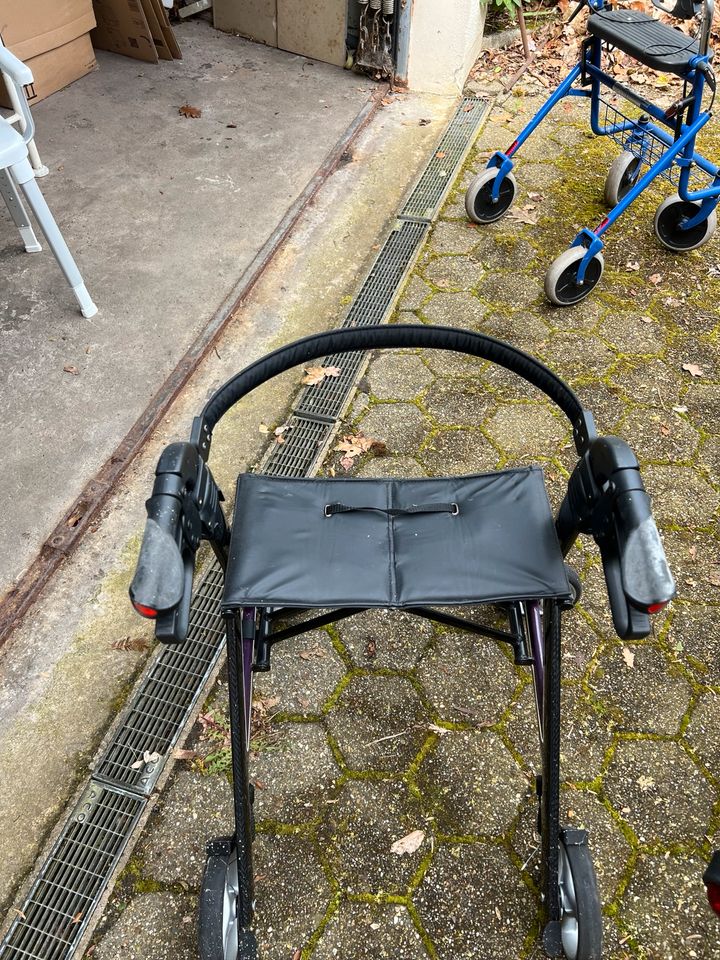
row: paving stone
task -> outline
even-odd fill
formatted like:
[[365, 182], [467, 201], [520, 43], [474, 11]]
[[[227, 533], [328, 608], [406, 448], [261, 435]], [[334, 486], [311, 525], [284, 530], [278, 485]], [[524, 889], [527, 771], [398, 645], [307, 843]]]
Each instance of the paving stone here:
[[618, 388], [599, 381], [591, 383], [585, 383], [577, 385], [575, 390], [583, 406], [592, 413], [598, 430], [602, 434], [616, 434], [619, 422], [625, 409], [625, 404], [620, 400]]
[[258, 695], [267, 698], [280, 697], [275, 710], [306, 715], [319, 713], [324, 703], [330, 695], [345, 672], [345, 667], [336, 652], [326, 631], [316, 630], [281, 642], [273, 647], [271, 662], [272, 668], [269, 673], [255, 674], [254, 683]]
[[708, 906], [701, 877], [706, 865], [701, 859], [689, 857], [641, 855], [622, 902], [621, 915], [631, 934], [642, 944], [647, 958], [690, 958], [700, 960], [720, 960], [720, 940], [718, 936], [718, 920]]
[[647, 461], [670, 463], [691, 462], [700, 441], [700, 436], [685, 418], [669, 410], [640, 408], [636, 408], [624, 418], [620, 427], [619, 435], [627, 440], [642, 465]]
[[581, 337], [577, 334], [557, 333], [551, 335], [543, 352], [543, 358], [548, 366], [556, 373], [572, 383], [577, 380], [604, 378], [615, 358], [613, 352], [598, 339], [587, 335]]
[[435, 287], [444, 290], [472, 290], [476, 288], [485, 274], [485, 269], [482, 263], [472, 255], [467, 256], [448, 255], [435, 257], [423, 270], [424, 278]]
[[695, 706], [690, 721], [684, 733], [684, 738], [692, 747], [710, 772], [715, 776], [720, 770], [720, 730], [717, 719], [720, 715], [720, 694], [714, 691], [709, 691], [703, 695], [699, 702]]
[[323, 871], [316, 851], [309, 839], [299, 836], [278, 836], [259, 834], [253, 846], [256, 902], [255, 928], [262, 960], [289, 960], [297, 949], [304, 947], [326, 913], [332, 892]]
[[509, 708], [503, 727], [505, 736], [509, 741], [516, 754], [521, 757], [527, 769], [533, 776], [541, 771], [541, 762], [537, 717], [534, 689], [532, 684], [526, 684], [516, 701]]
[[718, 608], [701, 604], [693, 605], [676, 602], [673, 606], [673, 618], [666, 638], [667, 646], [680, 663], [684, 664], [700, 682], [720, 688], [720, 663], [718, 659], [715, 640], [717, 633]]
[[677, 733], [680, 722], [689, 705], [691, 688], [678, 669], [669, 665], [662, 651], [650, 645], [608, 646], [600, 656], [597, 664], [587, 680], [594, 694], [600, 697], [620, 732], [664, 733], [670, 735]]
[[501, 460], [501, 456], [479, 429], [440, 429], [429, 441], [419, 455], [431, 476], [472, 474], [497, 469]]
[[430, 368], [437, 376], [450, 377], [477, 377], [482, 370], [488, 365], [487, 361], [477, 357], [453, 351], [443, 350], [422, 350], [421, 355]]
[[325, 929], [317, 948], [312, 955], [314, 960], [370, 960], [383, 957], [392, 960], [427, 960], [428, 956], [406, 908], [400, 905], [365, 903], [342, 903]]
[[653, 465], [643, 468], [643, 478], [645, 485], [653, 500], [653, 511], [656, 521], [661, 524], [680, 524], [684, 526], [706, 526], [711, 522], [720, 502], [720, 496], [696, 471], [689, 467]]
[[267, 818], [288, 823], [301, 823], [321, 815], [339, 773], [322, 726], [316, 723], [284, 723], [277, 726], [278, 742], [273, 748], [260, 751], [251, 764], [251, 777], [257, 785], [255, 793], [255, 816], [257, 821]]
[[432, 291], [422, 278], [415, 273], [407, 283], [398, 302], [398, 310], [416, 310], [421, 307], [426, 298], [430, 296]]
[[232, 832], [234, 820], [232, 790], [226, 776], [204, 776], [188, 770], [179, 770], [153, 812], [136, 851], [144, 873], [155, 881], [168, 884], [183, 883], [199, 891], [205, 862], [206, 842], [216, 836], [225, 836]]
[[570, 330], [581, 331], [594, 331], [598, 326], [602, 317], [606, 314], [606, 307], [598, 300], [590, 296], [571, 308], [563, 309], [558, 309], [546, 302], [541, 302], [537, 308], [536, 313], [553, 332], [565, 332]]
[[561, 708], [562, 724], [560, 750], [562, 779], [571, 783], [594, 781], [599, 776], [602, 763], [606, 753], [612, 742], [611, 730], [612, 726], [610, 717], [593, 709], [580, 687], [564, 683], [561, 692]]
[[417, 694], [409, 680], [392, 676], [358, 676], [353, 678], [327, 717], [328, 727], [336, 739], [348, 765], [353, 770], [395, 773], [405, 769], [415, 757], [427, 735], [427, 726], [429, 719]]
[[376, 609], [339, 621], [336, 626], [343, 642], [356, 665], [365, 669], [380, 668], [402, 670], [411, 670], [417, 663], [433, 636], [433, 627], [429, 620], [397, 610]]
[[453, 293], [445, 292], [435, 292], [431, 300], [423, 306], [422, 313], [426, 320], [433, 324], [475, 331], [482, 329], [483, 319], [487, 312], [487, 307], [470, 292]]
[[424, 405], [430, 416], [438, 423], [448, 425], [465, 425], [473, 427], [480, 426], [495, 409], [496, 405], [494, 398], [482, 384], [473, 379], [461, 380], [456, 378], [436, 383], [430, 388], [424, 399]]
[[411, 403], [385, 403], [374, 405], [360, 421], [360, 427], [364, 435], [385, 442], [390, 453], [415, 454], [428, 433], [430, 425], [419, 409]]
[[429, 250], [434, 253], [465, 254], [470, 252], [478, 243], [480, 239], [477, 225], [468, 221], [459, 222], [440, 222], [435, 225], [429, 241]]
[[434, 750], [423, 761], [416, 776], [426, 807], [431, 810], [439, 830], [446, 835], [461, 836], [472, 834], [487, 836], [498, 836], [506, 832], [531, 788], [529, 781], [497, 735], [487, 730], [451, 731], [441, 736]]
[[542, 289], [533, 278], [517, 272], [511, 273], [491, 272], [486, 275], [478, 286], [478, 296], [497, 310], [508, 309], [525, 309], [537, 303], [542, 293]]
[[196, 923], [197, 898], [167, 892], [144, 894], [133, 899], [114, 924], [103, 936], [92, 955], [97, 960], [195, 960], [198, 954]]
[[368, 374], [372, 394], [380, 399], [412, 400], [432, 382], [433, 376], [417, 355], [384, 354], [374, 361]]
[[501, 407], [486, 423], [485, 428], [500, 447], [511, 456], [551, 456], [565, 441], [570, 430], [568, 422], [555, 415], [549, 408], [533, 404], [515, 404]]
[[596, 654], [600, 643], [600, 639], [593, 626], [589, 624], [578, 608], [564, 614], [562, 620], [562, 650], [561, 654], [562, 662], [562, 678], [570, 680], [580, 680], [586, 673], [592, 659]]
[[679, 368], [674, 368], [663, 360], [638, 361], [622, 359], [614, 366], [610, 378], [622, 395], [635, 402], [667, 408], [684, 405], [681, 398], [685, 386], [680, 375]]
[[386, 455], [372, 457], [364, 462], [355, 470], [354, 475], [359, 477], [376, 478], [390, 477], [401, 478], [418, 478], [427, 476], [427, 472], [421, 464], [413, 457], [401, 455]]
[[603, 781], [604, 790], [617, 812], [634, 830], [641, 844], [657, 842], [668, 845], [673, 843], [700, 844], [707, 829], [714, 798], [713, 790], [679, 745], [673, 742], [646, 740], [620, 740]]
[[[550, 333], [546, 324], [539, 318], [524, 312], [514, 313], [505, 310], [489, 313], [484, 320], [482, 332], [507, 342], [513, 346], [529, 353], [533, 356], [540, 356], [547, 342]], [[535, 389], [516, 375], [508, 372], [509, 376], [514, 378], [526, 397], [526, 391]], [[495, 367], [496, 370], [506, 371], [500, 367]]]
[[713, 594], [720, 582], [720, 543], [713, 534], [694, 530], [663, 530], [662, 539], [669, 567], [676, 581], [679, 596], [688, 601], [702, 602]]
[[534, 247], [525, 240], [518, 237], [498, 237], [492, 245], [482, 243], [475, 251], [475, 255], [490, 272], [513, 269], [518, 270], [524, 270], [531, 262], [535, 260], [536, 254]]
[[[474, 843], [439, 847], [420, 889], [414, 898], [421, 920], [436, 947], [439, 960], [477, 960], [479, 947], [484, 960], [515, 960], [522, 955], [523, 943], [537, 918], [537, 905], [502, 847]], [[457, 880], [460, 876], [462, 883], [459, 896]]]
[[605, 906], [610, 904], [625, 873], [631, 849], [624, 837], [620, 828], [607, 809], [591, 791], [563, 791], [561, 806], [561, 825], [586, 829], [589, 834], [589, 846], [596, 875], [601, 902]]
[[[319, 834], [332, 874], [345, 893], [404, 894], [412, 877], [431, 848], [429, 821], [423, 814], [418, 800], [412, 796], [402, 781], [347, 781], [322, 825]], [[415, 852], [399, 855], [391, 851], [393, 843], [419, 829], [427, 835]]]
[[635, 354], [647, 356], [661, 356], [666, 346], [666, 332], [661, 323], [652, 321], [650, 317], [639, 315], [637, 310], [623, 312], [610, 311], [599, 325], [598, 330], [603, 339], [607, 341], [622, 355]]
[[692, 380], [689, 384], [682, 400], [688, 409], [688, 415], [696, 426], [711, 434], [720, 434], [720, 387], [716, 384], [708, 384]]
[[706, 472], [710, 481], [716, 486], [720, 486], [720, 438], [716, 437], [706, 437], [702, 443], [700, 452], [698, 457], [698, 461], [701, 469]]
[[449, 721], [469, 721], [485, 725], [497, 722], [520, 682], [513, 666], [499, 649], [499, 644], [487, 638], [460, 631], [442, 634], [417, 668], [417, 677], [423, 683], [428, 697], [441, 719]]

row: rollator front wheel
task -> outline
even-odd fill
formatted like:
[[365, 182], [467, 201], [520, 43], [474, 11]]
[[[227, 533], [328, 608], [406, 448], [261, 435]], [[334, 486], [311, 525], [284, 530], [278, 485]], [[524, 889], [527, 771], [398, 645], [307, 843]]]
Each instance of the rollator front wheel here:
[[580, 264], [587, 252], [583, 246], [575, 246], [566, 250], [555, 259], [548, 270], [545, 280], [545, 294], [550, 302], [558, 306], [570, 306], [583, 300], [594, 288], [601, 278], [604, 267], [604, 260], [601, 254], [595, 254], [588, 265], [583, 282], [579, 282], [578, 275]]
[[514, 177], [510, 172], [505, 176], [500, 186], [498, 201], [493, 201], [491, 195], [494, 182], [499, 172], [498, 168], [490, 168], [484, 170], [473, 179], [467, 189], [465, 197], [465, 208], [469, 219], [477, 223], [485, 224], [494, 222], [502, 218], [511, 206], [516, 194], [516, 182]]
[[716, 212], [714, 209], [706, 220], [687, 230], [681, 229], [682, 223], [697, 213], [700, 203], [682, 200], [677, 193], [663, 200], [657, 209], [654, 221], [655, 234], [661, 244], [671, 251], [678, 252], [691, 250], [701, 246], [715, 233], [717, 222]]
[[563, 950], [567, 960], [601, 960], [602, 946], [602, 917], [596, 878], [587, 842], [576, 842], [579, 831], [566, 830], [561, 832], [559, 847], [558, 878], [561, 908], [561, 934]]
[[606, 204], [610, 207], [614, 207], [626, 195], [636, 182], [641, 165], [641, 160], [629, 151], [624, 151], [615, 158], [609, 169], [605, 184], [604, 195]]
[[237, 852], [233, 838], [212, 841], [208, 846], [208, 854], [204, 872], [199, 906], [198, 937], [200, 960], [258, 960], [258, 950], [256, 937], [252, 931], [240, 929], [238, 908], [240, 892]]

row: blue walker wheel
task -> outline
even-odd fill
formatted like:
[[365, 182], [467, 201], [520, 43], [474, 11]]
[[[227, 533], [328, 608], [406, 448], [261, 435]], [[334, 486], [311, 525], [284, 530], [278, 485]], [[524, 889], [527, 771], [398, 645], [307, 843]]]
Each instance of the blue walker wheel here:
[[602, 254], [595, 254], [588, 265], [582, 283], [577, 280], [580, 264], [587, 252], [586, 247], [574, 246], [564, 251], [554, 260], [547, 272], [544, 286], [546, 296], [551, 303], [557, 306], [570, 306], [583, 300], [594, 288], [602, 276], [604, 265]]
[[492, 223], [502, 218], [511, 206], [516, 194], [516, 181], [511, 172], [507, 174], [500, 185], [498, 201], [493, 202], [491, 195], [494, 182], [499, 172], [498, 168], [487, 168], [473, 179], [467, 189], [465, 197], [465, 204], [466, 212], [470, 220], [482, 224]]
[[706, 220], [687, 230], [681, 229], [682, 223], [697, 213], [700, 203], [682, 200], [677, 193], [663, 200], [657, 209], [654, 220], [654, 231], [660, 243], [671, 251], [680, 252], [691, 250], [701, 246], [714, 234], [717, 225], [716, 210], [712, 211]]

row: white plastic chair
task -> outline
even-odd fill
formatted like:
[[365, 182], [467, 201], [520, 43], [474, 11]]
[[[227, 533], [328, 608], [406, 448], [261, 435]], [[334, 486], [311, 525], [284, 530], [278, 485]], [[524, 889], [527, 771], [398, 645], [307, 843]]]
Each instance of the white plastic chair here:
[[84, 317], [89, 318], [97, 314], [97, 308], [90, 297], [77, 266], [38, 186], [30, 160], [28, 145], [34, 137], [34, 123], [23, 88], [33, 83], [32, 72], [5, 47], [0, 46], [0, 70], [13, 83], [17, 96], [13, 100], [20, 112], [22, 133], [0, 116], [0, 192], [20, 233], [27, 252], [32, 253], [40, 251], [41, 247], [34, 232], [21, 198], [22, 193], [77, 300]]
[[[6, 121], [12, 124], [18, 124], [21, 133], [24, 133], [26, 126], [21, 107], [21, 101], [15, 85], [11, 78], [0, 70], [0, 75], [3, 80], [14, 112], [10, 115], [5, 117]], [[29, 158], [36, 178], [45, 177], [49, 172], [47, 166], [43, 164], [34, 140], [32, 138], [28, 143]], [[0, 48], [5, 46], [0, 35]]]

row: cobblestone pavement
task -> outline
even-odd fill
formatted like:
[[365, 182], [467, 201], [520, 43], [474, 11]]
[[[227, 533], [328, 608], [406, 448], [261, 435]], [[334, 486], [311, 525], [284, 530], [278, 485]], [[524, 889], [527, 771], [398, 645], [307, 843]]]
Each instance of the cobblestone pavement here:
[[[652, 214], [663, 193], [653, 189], [608, 237], [605, 275], [594, 296], [574, 309], [553, 310], [542, 297], [543, 271], [582, 226], [602, 219], [602, 184], [614, 147], [589, 136], [576, 108], [560, 112], [526, 148], [517, 167], [519, 215], [483, 229], [465, 222], [462, 189], [492, 148], [505, 146], [537, 101], [527, 97], [496, 110], [451, 195], [399, 303], [397, 318], [486, 331], [535, 354], [571, 383], [604, 430], [630, 441], [641, 461], [680, 594], [646, 641], [621, 644], [613, 634], [597, 553], [586, 543], [571, 556], [586, 585], [581, 604], [564, 619], [562, 814], [566, 824], [588, 826], [604, 909], [606, 958], [720, 958], [720, 927], [705, 902], [701, 876], [710, 848], [720, 843], [717, 611], [720, 570], [717, 518], [720, 494], [719, 242], [679, 258], [660, 249], [652, 234]], [[533, 784], [539, 760], [529, 677], [495, 644], [402, 615], [375, 611], [285, 643], [275, 652], [273, 673], [258, 677], [260, 731], [254, 744], [257, 826], [256, 861], [259, 933], [264, 960], [392, 957], [400, 960], [539, 957], [538, 863]], [[344, 428], [386, 442], [387, 455], [359, 459], [349, 475], [432, 475], [493, 469], [533, 461], [544, 464], [551, 499], [557, 504], [574, 459], [568, 423], [548, 403], [482, 362], [427, 351], [373, 357]], [[94, 953], [97, 959], [194, 957], [194, 921], [204, 841], [230, 827], [231, 799], [222, 750], [197, 733], [193, 744], [210, 758], [183, 764], [157, 808], [109, 907]], [[416, 829], [426, 833], [419, 850], [401, 857], [390, 852], [391, 844]], [[225, 688], [220, 684], [207, 711], [222, 721]], [[345, 474], [334, 451], [323, 468]]]

